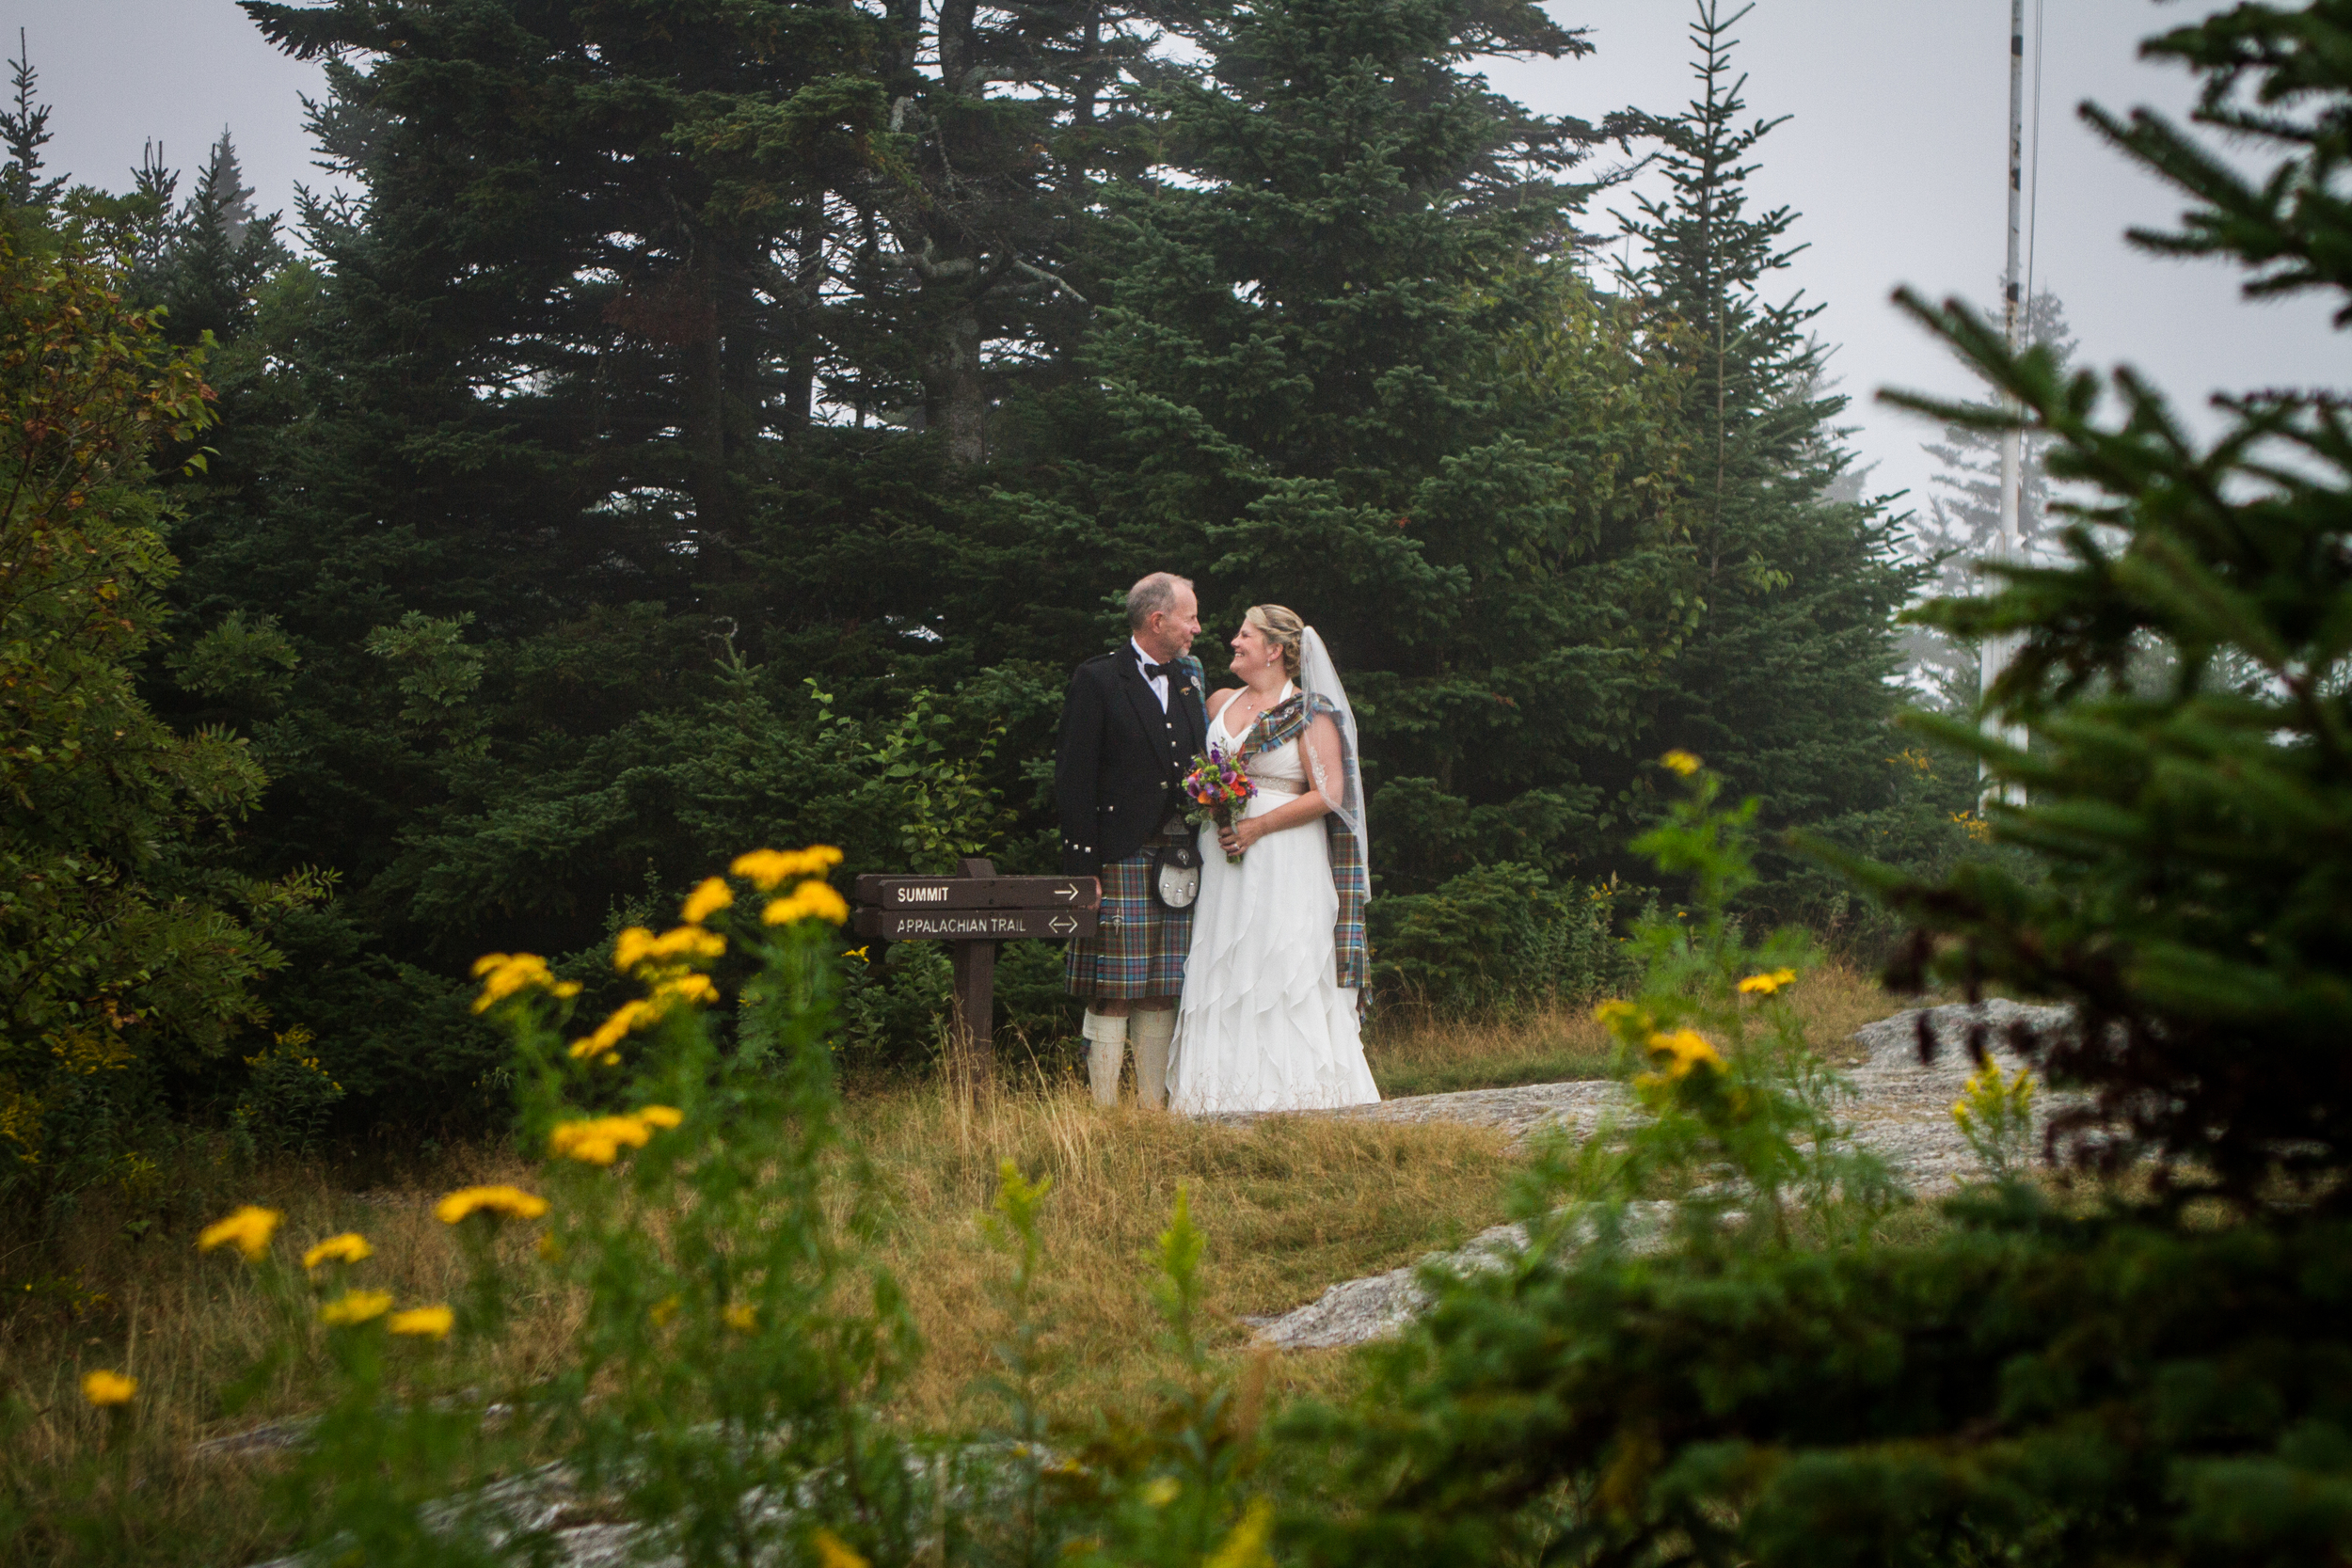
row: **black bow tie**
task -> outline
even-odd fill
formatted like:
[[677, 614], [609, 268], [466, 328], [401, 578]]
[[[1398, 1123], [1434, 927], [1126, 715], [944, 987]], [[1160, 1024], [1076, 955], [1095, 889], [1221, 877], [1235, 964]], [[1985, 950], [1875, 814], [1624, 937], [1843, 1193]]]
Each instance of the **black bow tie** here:
[[1163, 664], [1146, 662], [1141, 665], [1146, 680], [1153, 680], [1167, 678], [1172, 681], [1180, 672], [1180, 667], [1173, 662]]

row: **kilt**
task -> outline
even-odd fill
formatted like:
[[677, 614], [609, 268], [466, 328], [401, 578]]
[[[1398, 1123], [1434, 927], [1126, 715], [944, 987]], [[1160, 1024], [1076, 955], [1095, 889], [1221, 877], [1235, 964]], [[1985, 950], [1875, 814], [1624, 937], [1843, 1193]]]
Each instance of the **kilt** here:
[[1170, 911], [1160, 905], [1150, 890], [1152, 862], [1163, 847], [1192, 842], [1197, 830], [1178, 819], [1163, 828], [1138, 851], [1101, 868], [1102, 900], [1097, 932], [1093, 937], [1072, 940], [1065, 951], [1065, 974], [1071, 993], [1087, 1000], [1124, 1001], [1176, 997], [1181, 989], [1193, 924], [1193, 910]]

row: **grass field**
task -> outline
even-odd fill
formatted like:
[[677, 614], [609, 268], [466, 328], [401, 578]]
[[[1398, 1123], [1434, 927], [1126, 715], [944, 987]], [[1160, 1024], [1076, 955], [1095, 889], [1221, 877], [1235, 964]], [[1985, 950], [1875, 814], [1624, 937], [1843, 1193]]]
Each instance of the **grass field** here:
[[[1400, 1266], [1502, 1218], [1515, 1160], [1501, 1135], [1482, 1129], [1287, 1117], [1232, 1127], [1091, 1103], [1073, 1071], [1017, 1069], [986, 1105], [973, 1109], [931, 1083], [906, 1083], [852, 1093], [846, 1118], [881, 1172], [887, 1208], [875, 1259], [902, 1282], [930, 1354], [888, 1414], [914, 1427], [968, 1428], [993, 1414], [975, 1389], [1003, 1328], [989, 1290], [1002, 1266], [979, 1228], [1003, 1158], [1055, 1183], [1045, 1212], [1047, 1348], [1058, 1366], [1048, 1408], [1075, 1422], [1169, 1370], [1148, 1299], [1149, 1252], [1182, 1185], [1209, 1241], [1205, 1281], [1214, 1344], [1225, 1357], [1250, 1354], [1241, 1316], [1284, 1311], [1338, 1281]], [[269, 1555], [257, 1500], [267, 1460], [191, 1457], [197, 1441], [303, 1410], [308, 1391], [300, 1373], [284, 1372], [233, 1418], [221, 1412], [215, 1392], [246, 1369], [266, 1333], [258, 1294], [241, 1268], [196, 1255], [185, 1233], [124, 1234], [120, 1217], [93, 1203], [69, 1231], [49, 1270], [0, 1309], [0, 1396], [19, 1412], [0, 1459], [1, 1504], [40, 1516], [64, 1479], [91, 1461], [103, 1427], [77, 1391], [83, 1370], [104, 1366], [135, 1375], [138, 1509], [123, 1511], [119, 1536], [66, 1554], [79, 1562], [240, 1563]], [[531, 1164], [504, 1148], [453, 1148], [403, 1167], [378, 1162], [368, 1187], [324, 1162], [286, 1162], [235, 1181], [215, 1171], [219, 1207], [248, 1200], [284, 1211], [281, 1248], [356, 1229], [374, 1243], [373, 1279], [405, 1301], [445, 1299], [459, 1261], [429, 1206], [439, 1193], [472, 1182], [529, 1181]], [[1610, 1064], [1601, 1031], [1580, 1010], [1555, 1010], [1483, 1025], [1392, 1022], [1375, 1033], [1368, 1053], [1388, 1097], [1604, 1075]], [[1809, 974], [1797, 994], [1815, 1039], [1833, 1058], [1854, 1027], [1904, 1005], [1851, 970]], [[502, 1376], [526, 1383], [549, 1370], [576, 1322], [580, 1304], [553, 1293], [531, 1304], [508, 1344]], [[1351, 1358], [1335, 1353], [1281, 1358], [1271, 1370], [1276, 1391], [1336, 1391], [1346, 1385]]]

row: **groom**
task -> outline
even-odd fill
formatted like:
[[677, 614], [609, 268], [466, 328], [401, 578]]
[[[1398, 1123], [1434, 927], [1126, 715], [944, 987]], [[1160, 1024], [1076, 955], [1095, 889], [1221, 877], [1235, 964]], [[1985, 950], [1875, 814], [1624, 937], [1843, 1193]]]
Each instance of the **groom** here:
[[1164, 909], [1151, 894], [1152, 860], [1162, 848], [1191, 841], [1183, 818], [1182, 778], [1206, 743], [1205, 690], [1201, 665], [1187, 651], [1200, 628], [1191, 582], [1164, 572], [1144, 577], [1127, 594], [1129, 643], [1082, 664], [1074, 673], [1063, 712], [1057, 772], [1063, 874], [1102, 879], [1101, 918], [1096, 936], [1071, 942], [1065, 958], [1068, 989], [1087, 1002], [1083, 1031], [1089, 1042], [1089, 1078], [1098, 1104], [1115, 1104], [1123, 1055], [1133, 1044], [1139, 1104], [1164, 1106], [1168, 1058], [1192, 924], [1192, 911]]

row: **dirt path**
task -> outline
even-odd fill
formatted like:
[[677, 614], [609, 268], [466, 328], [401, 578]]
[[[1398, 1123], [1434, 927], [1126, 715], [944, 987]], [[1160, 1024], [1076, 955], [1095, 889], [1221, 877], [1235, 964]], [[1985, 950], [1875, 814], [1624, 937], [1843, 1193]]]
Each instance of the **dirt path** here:
[[[1952, 1006], [1901, 1013], [1856, 1031], [1866, 1059], [1846, 1072], [1856, 1097], [1845, 1110], [1856, 1144], [1881, 1154], [1910, 1191], [1925, 1198], [1951, 1191], [1977, 1164], [1949, 1114], [1974, 1067], [1966, 1041], [1972, 1030], [1983, 1029], [1986, 1047], [2008, 1071], [2019, 1065], [2002, 1038], [2015, 1022], [2044, 1029], [2063, 1026], [2067, 1011], [1995, 999], [1975, 1006]], [[1417, 1276], [1420, 1266], [1434, 1264], [1460, 1271], [1496, 1267], [1526, 1240], [1518, 1226], [1493, 1227], [1455, 1252], [1430, 1255], [1416, 1265], [1333, 1286], [1317, 1300], [1278, 1316], [1252, 1321], [1265, 1343], [1291, 1350], [1335, 1348], [1392, 1335], [1426, 1307], [1427, 1295]], [[1589, 1136], [1607, 1116], [1630, 1112], [1630, 1097], [1614, 1082], [1590, 1081], [1406, 1098], [1326, 1115], [1416, 1123], [1444, 1120], [1505, 1129], [1522, 1139], [1540, 1128], [1562, 1124], [1577, 1137]], [[1941, 1047], [1932, 1065], [1919, 1061], [1918, 1027], [1923, 1015]], [[1635, 1205], [1637, 1223], [1661, 1231], [1670, 1204]], [[2045, 1095], [2036, 1108], [2037, 1132], [2050, 1107]]]

